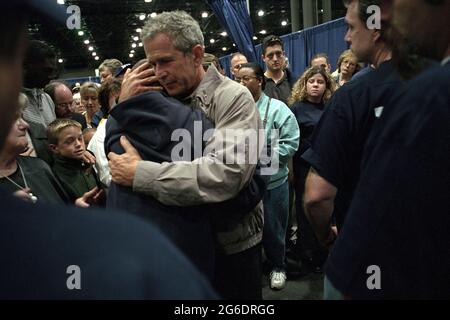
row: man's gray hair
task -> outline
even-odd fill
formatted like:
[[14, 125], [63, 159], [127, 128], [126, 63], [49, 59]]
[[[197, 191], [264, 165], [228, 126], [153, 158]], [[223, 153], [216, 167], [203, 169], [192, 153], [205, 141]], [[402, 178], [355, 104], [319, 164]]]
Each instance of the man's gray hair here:
[[141, 36], [143, 42], [147, 40], [152, 39], [158, 34], [162, 33], [167, 35], [172, 39], [175, 48], [185, 53], [191, 52], [192, 46], [199, 44], [204, 46], [204, 37], [198, 22], [186, 12], [177, 10], [178, 11], [164, 12], [159, 14], [153, 18], [149, 18], [142, 30]]

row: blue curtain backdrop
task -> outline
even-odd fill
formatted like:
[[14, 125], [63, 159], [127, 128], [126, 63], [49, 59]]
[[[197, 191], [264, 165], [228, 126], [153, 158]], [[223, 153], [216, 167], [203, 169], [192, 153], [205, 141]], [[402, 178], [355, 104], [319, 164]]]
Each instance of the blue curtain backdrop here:
[[[348, 46], [344, 40], [344, 38], [347, 28], [344, 18], [334, 20], [320, 25], [279, 37], [284, 41], [284, 49], [289, 60], [289, 66], [294, 78], [297, 79], [309, 65], [310, 60], [316, 53], [325, 53], [328, 55], [333, 71], [337, 68], [337, 60], [339, 56], [344, 50], [348, 49]], [[230, 55], [220, 58], [221, 63], [229, 77]], [[261, 45], [255, 46], [257, 57], [257, 62], [264, 66], [262, 58]]]
[[221, 25], [226, 31], [236, 45], [239, 51], [245, 55], [249, 61], [257, 61], [257, 58], [252, 38], [254, 34], [251, 19], [247, 10], [246, 0], [207, 0], [208, 3], [217, 17]]

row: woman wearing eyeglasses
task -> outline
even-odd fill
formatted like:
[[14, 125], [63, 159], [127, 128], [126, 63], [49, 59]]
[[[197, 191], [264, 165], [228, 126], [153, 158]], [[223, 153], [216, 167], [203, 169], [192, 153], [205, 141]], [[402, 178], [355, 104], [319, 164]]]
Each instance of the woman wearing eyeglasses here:
[[258, 64], [254, 63], [242, 64], [237, 74], [235, 80], [248, 88], [252, 95], [259, 111], [265, 132], [266, 142], [269, 147], [271, 156], [271, 167], [275, 169], [270, 178], [266, 193], [263, 198], [264, 212], [263, 246], [272, 271], [270, 275], [270, 288], [279, 290], [285, 287], [286, 278], [285, 251], [285, 236], [288, 222], [289, 210], [288, 163], [298, 147], [300, 134], [297, 122], [294, 115], [285, 103], [279, 100], [270, 98], [263, 92], [265, 84], [264, 72]]

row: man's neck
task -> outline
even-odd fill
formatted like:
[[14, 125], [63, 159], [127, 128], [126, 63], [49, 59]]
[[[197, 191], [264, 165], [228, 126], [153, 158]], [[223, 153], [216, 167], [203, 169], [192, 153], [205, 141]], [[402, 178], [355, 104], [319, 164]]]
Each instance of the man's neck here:
[[277, 83], [278, 82], [284, 77], [284, 71], [280, 69], [275, 71], [271, 70], [268, 69], [265, 73], [265, 76], [273, 80]]
[[258, 91], [258, 93], [257, 93], [253, 96], [254, 98], [255, 103], [257, 103], [259, 100], [262, 94], [262, 91]]
[[384, 45], [375, 53], [374, 57], [370, 63], [376, 67], [374, 68], [377, 68], [384, 62], [392, 59], [392, 51], [385, 45]]

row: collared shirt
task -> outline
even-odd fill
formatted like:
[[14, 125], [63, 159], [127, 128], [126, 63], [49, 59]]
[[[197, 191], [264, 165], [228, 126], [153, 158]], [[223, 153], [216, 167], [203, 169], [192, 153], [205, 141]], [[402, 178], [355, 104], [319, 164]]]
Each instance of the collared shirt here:
[[264, 93], [268, 96], [272, 98], [280, 100], [286, 104], [288, 103], [288, 99], [291, 94], [292, 86], [292, 85], [289, 81], [287, 74], [287, 72], [285, 72], [281, 80], [276, 83], [275, 82], [272, 78], [269, 78], [265, 76], [266, 85], [265, 86]]
[[[220, 202], [233, 198], [250, 181], [257, 164], [242, 164], [233, 162], [227, 164], [226, 157], [234, 154], [236, 146], [238, 151], [244, 151], [248, 155], [249, 150], [248, 139], [249, 130], [256, 132], [262, 126], [253, 98], [248, 89], [219, 74], [215, 68], [210, 67], [194, 94], [198, 106], [215, 125], [214, 135], [207, 141], [205, 149], [209, 151], [205, 155], [190, 162], [170, 162], [158, 163], [147, 161], [140, 161], [135, 174], [133, 185], [133, 191], [149, 194], [165, 205], [176, 205], [181, 206]], [[234, 136], [225, 131], [225, 130], [243, 130], [241, 134]]]
[[36, 89], [38, 88], [31, 89], [23, 88], [22, 92], [26, 95], [27, 101], [25, 107], [23, 111], [23, 117], [28, 123], [28, 121], [41, 124], [46, 129], [50, 123], [56, 119], [55, 108], [54, 104], [49, 95], [45, 93], [42, 89]]
[[[215, 125], [214, 134], [207, 140], [203, 156], [190, 161], [165, 162], [159, 163], [148, 161], [139, 161], [133, 181], [133, 191], [149, 195], [166, 205], [187, 206], [221, 202], [234, 198], [250, 181], [255, 171], [260, 152], [264, 144], [264, 136], [260, 137], [261, 121], [253, 97], [247, 88], [221, 75], [214, 66], [210, 66], [204, 77], [195, 92], [194, 107], [200, 108]], [[250, 248], [259, 243], [262, 239], [263, 217], [261, 201], [252, 211], [246, 214], [237, 216], [232, 214], [215, 216], [213, 222], [216, 240], [226, 254], [234, 254]], [[194, 144], [199, 137], [193, 137], [192, 141]], [[241, 158], [245, 161], [236, 161]]]

